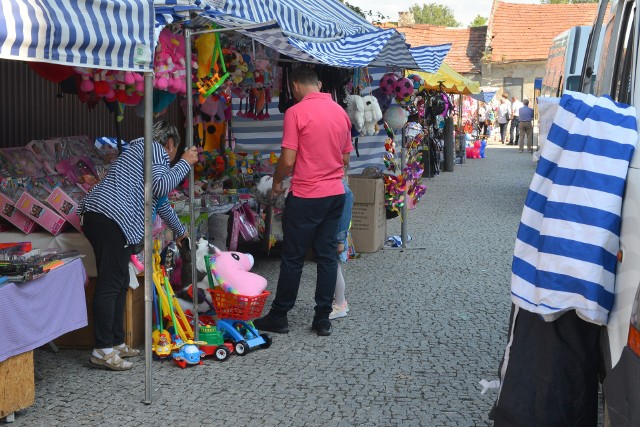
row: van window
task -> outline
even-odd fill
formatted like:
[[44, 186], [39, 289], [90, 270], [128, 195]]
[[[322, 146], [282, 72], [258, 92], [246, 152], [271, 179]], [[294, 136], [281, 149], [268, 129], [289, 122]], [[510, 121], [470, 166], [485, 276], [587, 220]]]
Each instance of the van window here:
[[626, 5], [622, 18], [616, 54], [612, 86], [611, 87], [612, 91], [611, 95], [614, 100], [627, 104], [631, 104], [632, 78], [631, 74], [634, 52], [635, 28], [635, 2]]

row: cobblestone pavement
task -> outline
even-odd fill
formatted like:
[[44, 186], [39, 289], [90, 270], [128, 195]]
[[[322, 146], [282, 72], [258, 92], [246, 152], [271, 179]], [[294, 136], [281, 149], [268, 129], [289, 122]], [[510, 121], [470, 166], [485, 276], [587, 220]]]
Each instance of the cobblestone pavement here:
[[[291, 332], [287, 335], [275, 335], [270, 349], [253, 351], [244, 357], [233, 355], [225, 362], [206, 360], [204, 365], [180, 369], [169, 361], [153, 362], [153, 404], [144, 406], [144, 360], [136, 359], [134, 369], [126, 373], [97, 370], [89, 367], [89, 351], [63, 350], [54, 355], [47, 346], [35, 351], [35, 366], [44, 378], [36, 381], [36, 404], [16, 414], [15, 426], [138, 425], [345, 426], [489, 426], [488, 413], [497, 394], [494, 389], [481, 396], [480, 379], [497, 379], [497, 367], [505, 346], [510, 303], [509, 296], [510, 263], [522, 206], [534, 169], [530, 154], [519, 154], [516, 148], [489, 144], [486, 159], [471, 160], [425, 182], [428, 188], [426, 196], [409, 216], [408, 230], [413, 239], [407, 251], [386, 249], [350, 262], [345, 270], [350, 311], [348, 317], [334, 321], [331, 337], [318, 337], [309, 330], [313, 314], [314, 264], [306, 264], [297, 305], [290, 314]], [[255, 271], [269, 279], [269, 290], [275, 291], [279, 262], [274, 257], [258, 259]], [[400, 234], [400, 221], [396, 219], [388, 221], [388, 235]]]

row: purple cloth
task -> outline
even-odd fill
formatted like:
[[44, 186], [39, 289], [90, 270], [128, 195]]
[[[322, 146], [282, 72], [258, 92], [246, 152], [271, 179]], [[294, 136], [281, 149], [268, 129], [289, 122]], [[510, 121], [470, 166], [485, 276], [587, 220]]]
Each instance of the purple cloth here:
[[87, 277], [82, 261], [77, 259], [68, 264], [53, 270], [41, 278], [20, 284], [10, 283], [0, 287], [0, 354], [0, 362], [19, 354], [30, 351], [45, 344], [66, 333], [88, 325], [84, 285]]

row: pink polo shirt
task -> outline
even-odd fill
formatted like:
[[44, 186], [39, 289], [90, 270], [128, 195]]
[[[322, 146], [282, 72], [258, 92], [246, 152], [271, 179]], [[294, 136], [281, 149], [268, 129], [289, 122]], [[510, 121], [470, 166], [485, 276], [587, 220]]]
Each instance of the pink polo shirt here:
[[285, 112], [282, 147], [297, 151], [291, 186], [291, 190], [296, 197], [307, 198], [317, 198], [344, 194], [344, 188], [342, 183], [343, 169], [342, 153], [350, 153], [353, 149], [350, 132], [351, 126], [349, 118], [345, 111], [340, 105], [333, 101], [330, 94], [320, 93], [309, 93], [300, 102], [291, 107]]

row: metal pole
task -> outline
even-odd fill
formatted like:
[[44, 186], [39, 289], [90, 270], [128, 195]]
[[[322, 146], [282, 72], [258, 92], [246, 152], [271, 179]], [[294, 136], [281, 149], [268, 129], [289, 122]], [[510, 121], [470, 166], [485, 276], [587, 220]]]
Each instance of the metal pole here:
[[455, 144], [454, 139], [454, 127], [453, 118], [450, 116], [445, 117], [444, 138], [444, 172], [453, 172], [454, 170]]
[[145, 110], [144, 121], [144, 203], [145, 210], [144, 221], [145, 228], [144, 241], [144, 290], [145, 312], [145, 397], [143, 403], [152, 404], [152, 373], [151, 369], [152, 355], [152, 307], [153, 295], [152, 291], [153, 269], [153, 247], [152, 224], [152, 208], [153, 202], [152, 179], [153, 139], [153, 72], [145, 72], [144, 77], [144, 106]]
[[[407, 225], [408, 220], [407, 215], [408, 211], [407, 206], [407, 200], [408, 194], [407, 185], [406, 181], [403, 192], [403, 204], [401, 208], [401, 244], [403, 249], [406, 249], [408, 236]], [[405, 124], [402, 129], [401, 142], [402, 147], [401, 156], [401, 174], [403, 174], [406, 166], [407, 160], [407, 150], [406, 131], [407, 125]]]
[[[196, 263], [193, 259], [195, 256], [195, 241], [196, 237], [195, 216], [195, 204], [194, 188], [195, 184], [194, 169], [192, 166], [189, 173], [189, 213], [190, 219], [189, 232], [191, 243], [189, 250], [192, 250], [192, 269], [191, 274], [192, 280], [193, 302], [194, 306], [193, 321], [194, 337], [197, 342], [199, 340], [198, 311], [198, 303], [197, 272]], [[191, 54], [192, 36], [190, 28], [185, 28], [184, 32], [185, 38], [186, 62], [185, 60], [186, 72], [187, 123], [186, 134], [186, 149], [193, 147], [193, 92]]]

